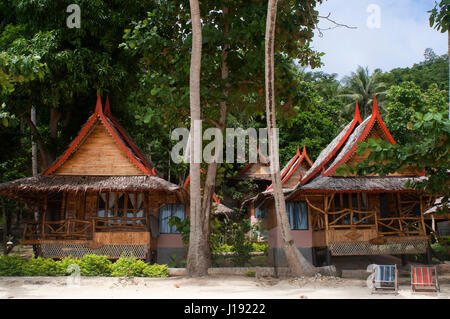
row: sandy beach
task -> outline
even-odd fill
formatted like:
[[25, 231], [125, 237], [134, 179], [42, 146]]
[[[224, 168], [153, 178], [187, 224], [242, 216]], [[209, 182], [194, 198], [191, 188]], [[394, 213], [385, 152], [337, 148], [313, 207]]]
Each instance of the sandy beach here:
[[153, 278], [121, 278], [99, 277], [81, 277], [79, 283], [70, 281], [70, 277], [0, 277], [0, 298], [5, 299], [144, 299], [285, 299], [450, 299], [450, 282], [445, 278], [445, 283], [441, 283], [441, 290], [438, 294], [428, 293], [412, 293], [408, 278], [400, 278], [400, 287], [398, 295], [388, 294], [372, 294], [366, 283], [366, 280], [319, 276], [314, 278], [282, 279], [266, 278], [252, 278], [240, 276], [212, 276], [204, 278], [196, 279], [185, 277]]

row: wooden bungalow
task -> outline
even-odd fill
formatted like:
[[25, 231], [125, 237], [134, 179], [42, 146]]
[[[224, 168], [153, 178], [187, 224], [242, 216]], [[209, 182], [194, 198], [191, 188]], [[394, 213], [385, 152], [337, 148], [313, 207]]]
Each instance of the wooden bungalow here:
[[[283, 188], [283, 191], [286, 195], [292, 192], [306, 173], [311, 167], [312, 163], [307, 154], [305, 145], [301, 153], [299, 146], [296, 153], [293, 158], [292, 157], [281, 171], [281, 180]], [[244, 202], [244, 206], [247, 207], [248, 216], [250, 217], [251, 223], [255, 223], [260, 220], [266, 217], [267, 213], [267, 208], [265, 204], [267, 198], [272, 196], [273, 185], [269, 185], [266, 190], [254, 198]]]
[[125, 254], [131, 254], [138, 258], [165, 264], [173, 253], [182, 253], [183, 248], [180, 236], [167, 223], [171, 216], [185, 217], [189, 210], [186, 193], [182, 188], [163, 179], [112, 115], [108, 99], [103, 112], [99, 95], [94, 113], [65, 152], [49, 168], [39, 175], [0, 184], [0, 195], [26, 202], [31, 212], [37, 212], [25, 226], [21, 244], [34, 246], [39, 255], [46, 257], [61, 258], [67, 256], [80, 257], [88, 253], [106, 255], [112, 258], [118, 258]]
[[[435, 200], [407, 186], [407, 181], [415, 181], [426, 178], [407, 169], [385, 177], [375, 176], [340, 176], [335, 172], [340, 165], [358, 163], [365, 159], [370, 150], [361, 155], [356, 152], [358, 144], [372, 138], [395, 142], [381, 119], [375, 97], [371, 116], [362, 122], [357, 105], [354, 118], [320, 154], [314, 163], [302, 177], [294, 190], [285, 192], [287, 212], [296, 245], [309, 260], [316, 265], [320, 264], [318, 256], [327, 256], [326, 260], [329, 264], [331, 256], [372, 255], [394, 254], [398, 255], [427, 253], [428, 241], [427, 232], [432, 229], [424, 213]], [[267, 192], [258, 196], [254, 201], [262, 201], [260, 207], [268, 211], [263, 225], [268, 230], [269, 252], [279, 265], [285, 263], [284, 254], [281, 248], [281, 238], [278, 231], [276, 215], [274, 209], [272, 194]]]
[[245, 165], [238, 174], [230, 179], [235, 181], [248, 180], [253, 180], [258, 186], [260, 191], [263, 191], [271, 184], [270, 166], [269, 162], [266, 157], [262, 153], [260, 147], [258, 147], [257, 158], [256, 164], [250, 162]]

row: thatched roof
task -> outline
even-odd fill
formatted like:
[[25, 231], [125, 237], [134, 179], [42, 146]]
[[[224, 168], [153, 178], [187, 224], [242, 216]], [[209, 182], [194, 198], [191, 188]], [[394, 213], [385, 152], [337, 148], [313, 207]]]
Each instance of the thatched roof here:
[[[310, 167], [311, 167], [312, 163], [308, 156], [306, 151], [306, 147], [304, 145], [303, 150], [301, 154], [298, 146], [297, 151], [295, 155], [286, 165], [281, 171], [280, 173], [281, 177], [281, 183], [284, 184], [288, 181], [298, 168], [299, 170], [302, 165], [307, 171]], [[271, 190], [273, 188], [272, 183], [267, 189], [267, 190]], [[283, 187], [283, 189], [290, 189], [287, 187]], [[299, 180], [295, 183], [299, 182]]]
[[357, 177], [327, 177], [320, 175], [308, 184], [299, 186], [291, 196], [295, 193], [302, 192], [350, 192], [361, 191], [380, 192], [403, 191], [417, 191], [410, 187], [406, 187], [406, 183], [409, 181], [414, 182], [422, 181], [427, 177], [415, 177], [393, 176], [379, 177], [375, 176]]
[[382, 119], [380, 115], [377, 103], [376, 97], [375, 97], [371, 116], [361, 123], [354, 131], [347, 140], [344, 146], [331, 164], [322, 175], [326, 176], [330, 176], [334, 174], [338, 167], [342, 164], [346, 163], [353, 155], [357, 151], [358, 144], [366, 140], [372, 130], [376, 124], [384, 136], [386, 141], [388, 141], [394, 144], [396, 143], [389, 132]]
[[361, 123], [361, 119], [358, 105], [357, 103], [356, 106], [353, 120], [345, 126], [343, 130], [322, 150], [318, 157], [307, 172], [302, 179], [302, 184], [306, 183], [318, 173], [323, 169], [328, 162], [342, 147], [347, 140], [350, 135], [354, 130], [357, 125]]
[[342, 160], [342, 159], [349, 151], [355, 144], [356, 142], [361, 136], [364, 131], [370, 120], [370, 117], [369, 117], [361, 123], [354, 131], [349, 137], [345, 145], [334, 160], [329, 167], [324, 173], [325, 174], [338, 163]]
[[137, 168], [141, 171], [143, 175], [152, 175], [157, 176], [156, 168], [149, 163], [146, 158], [126, 132], [114, 118], [111, 114], [108, 98], [105, 109], [103, 113], [101, 99], [98, 95], [95, 111], [89, 118], [87, 122], [83, 126], [76, 138], [72, 141], [67, 149], [47, 170], [43, 172], [43, 175], [50, 175], [56, 171], [60, 167], [75, 153], [93, 131], [97, 125], [103, 125], [105, 128], [125, 154]]
[[[443, 198], [444, 197], [439, 197], [441, 198], [436, 199], [432, 207], [425, 211], [424, 214], [432, 214], [437, 212], [437, 210], [442, 208], [443, 206], [442, 202]], [[450, 202], [449, 203], [448, 201], [447, 206], [450, 210]]]
[[[245, 208], [246, 206], [252, 202], [261, 202], [262, 204], [267, 200], [273, 198], [273, 189], [269, 190], [267, 190], [258, 194], [257, 195], [242, 202], [241, 207], [241, 208]], [[285, 197], [290, 195], [290, 193], [296, 189], [297, 188], [283, 188], [283, 193]]]
[[214, 203], [213, 205], [215, 209], [214, 211], [214, 215], [224, 215], [228, 216], [234, 213], [234, 210], [220, 203]]
[[181, 187], [155, 176], [150, 176], [146, 175], [140, 176], [83, 176], [51, 175], [47, 176], [41, 175], [20, 179], [0, 184], [0, 195], [8, 196], [9, 194], [23, 192], [50, 192], [69, 191], [73, 192], [80, 191], [149, 191], [154, 190], [175, 191], [181, 189]]

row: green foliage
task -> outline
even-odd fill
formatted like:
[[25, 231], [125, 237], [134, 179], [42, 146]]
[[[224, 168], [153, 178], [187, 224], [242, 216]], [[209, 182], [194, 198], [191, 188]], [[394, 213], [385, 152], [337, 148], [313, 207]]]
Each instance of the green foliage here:
[[415, 112], [409, 127], [418, 138], [403, 145], [399, 144], [394, 145], [386, 141], [370, 139], [365, 143], [361, 143], [358, 148], [358, 153], [362, 154], [369, 148], [371, 152], [366, 160], [358, 164], [351, 167], [343, 166], [339, 169], [339, 173], [345, 174], [349, 171], [355, 172], [361, 175], [366, 175], [375, 173], [384, 176], [388, 174], [400, 171], [406, 168], [418, 172], [424, 172], [427, 179], [413, 183], [409, 183], [404, 186], [423, 191], [436, 197], [443, 196], [442, 208], [438, 209], [438, 213], [444, 213], [448, 210], [447, 205], [448, 199], [450, 195], [449, 191], [450, 183], [448, 177], [449, 163], [448, 158], [450, 150], [450, 143], [449, 139], [450, 127], [450, 121], [446, 110], [439, 109], [439, 106], [427, 109], [425, 113], [419, 112]]
[[450, 25], [450, 0], [441, 0], [439, 4], [435, 1], [435, 6], [432, 10], [428, 11], [430, 14], [429, 22], [431, 27], [435, 27], [434, 28], [442, 33], [448, 32]]
[[177, 231], [181, 234], [183, 245], [187, 251], [189, 244], [190, 225], [190, 221], [189, 217], [187, 217], [182, 220], [178, 216], [173, 216], [169, 219], [168, 224], [171, 228], [175, 226]]
[[135, 276], [140, 277], [168, 277], [168, 271], [167, 265], [160, 265], [156, 264], [150, 265], [133, 257], [121, 257], [114, 263], [107, 259], [107, 256], [86, 255], [82, 258], [67, 257], [57, 261], [50, 258], [34, 258], [26, 260], [16, 255], [0, 256], [0, 276], [65, 276], [75, 271], [77, 266], [80, 270], [80, 276], [109, 276], [120, 277], [124, 276], [129, 277]]
[[252, 250], [252, 243], [248, 240], [247, 234], [251, 228], [249, 220], [245, 219], [240, 223], [238, 224], [235, 230], [234, 237], [234, 246], [236, 254], [231, 257], [231, 261], [235, 267], [243, 267], [251, 259], [249, 254]]
[[111, 271], [112, 264], [110, 260], [108, 260], [107, 256], [101, 256], [93, 254], [87, 254], [82, 257], [80, 267], [81, 275], [86, 276], [108, 276]]
[[431, 247], [437, 254], [446, 260], [450, 260], [450, 256], [449, 252], [445, 246], [440, 244], [432, 244]]
[[134, 257], [120, 257], [116, 262], [112, 264], [111, 269], [111, 276], [116, 277], [168, 277], [168, 269], [166, 265], [147, 265], [143, 260], [138, 260]]
[[171, 268], [185, 268], [186, 266], [186, 260], [184, 259], [178, 260], [178, 258], [176, 254], [173, 254], [170, 258], [170, 262], [168, 263], [168, 267]]
[[346, 113], [354, 114], [355, 102], [358, 101], [359, 106], [361, 113], [361, 117], [363, 120], [370, 115], [370, 111], [372, 108], [374, 96], [376, 94], [380, 109], [384, 110], [383, 104], [381, 103], [386, 93], [386, 84], [382, 82], [380, 77], [381, 71], [378, 69], [371, 74], [368, 68], [359, 66], [356, 72], [352, 72], [350, 76], [346, 76], [343, 81], [344, 83], [343, 92], [338, 96], [345, 100], [348, 103], [344, 109]]
[[234, 246], [226, 244], [222, 244], [224, 245], [220, 246], [220, 251], [223, 252], [233, 252], [235, 250]]
[[40, 257], [36, 258], [30, 258], [24, 266], [23, 276], [55, 276], [59, 274], [58, 269], [58, 262], [50, 258], [45, 258]]
[[148, 266], [144, 269], [143, 273], [145, 277], [159, 278], [162, 277], [168, 277], [168, 266], [166, 265], [152, 264], [154, 265], [146, 265]]
[[411, 67], [403, 68], [395, 68], [388, 72], [382, 73], [380, 76], [380, 81], [384, 82], [389, 87], [396, 85], [400, 85], [404, 82], [413, 82], [422, 90], [427, 90], [432, 85], [437, 85], [442, 90], [448, 90], [449, 86], [449, 80], [448, 55], [447, 54], [430, 59], [428, 56], [424, 61], [415, 64]]
[[61, 276], [64, 276], [70, 274], [74, 271], [71, 265], [73, 265], [77, 266], [80, 270], [80, 275], [82, 275], [81, 270], [82, 259], [80, 258], [66, 257], [58, 261], [57, 262], [57, 274]]
[[0, 256], [0, 276], [23, 276], [24, 274], [24, 269], [26, 265], [26, 261], [24, 259], [17, 255], [10, 255], [6, 256]]
[[252, 246], [252, 251], [257, 252], [264, 252], [266, 253], [268, 249], [268, 243], [253, 243]]
[[245, 276], [248, 277], [255, 277], [256, 275], [256, 270], [248, 270], [246, 271], [245, 272]]

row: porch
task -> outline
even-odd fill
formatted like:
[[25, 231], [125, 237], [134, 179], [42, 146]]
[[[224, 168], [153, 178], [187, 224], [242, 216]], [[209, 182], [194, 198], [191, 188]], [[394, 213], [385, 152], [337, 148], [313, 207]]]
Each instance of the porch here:
[[388, 198], [378, 194], [364, 194], [359, 193], [345, 194], [340, 193], [323, 196], [323, 206], [317, 205], [317, 200], [313, 201], [310, 196], [305, 196], [310, 212], [312, 229], [314, 233], [315, 247], [328, 247], [332, 256], [369, 255], [396, 254], [410, 254], [425, 253], [428, 245], [427, 228], [423, 213], [426, 203], [422, 196], [413, 194], [391, 194]]

